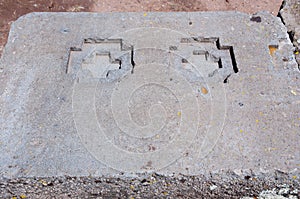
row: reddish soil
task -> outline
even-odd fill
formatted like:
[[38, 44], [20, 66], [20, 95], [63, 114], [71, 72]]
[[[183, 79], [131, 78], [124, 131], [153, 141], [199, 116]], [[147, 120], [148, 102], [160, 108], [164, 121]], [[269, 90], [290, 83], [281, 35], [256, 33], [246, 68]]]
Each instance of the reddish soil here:
[[235, 10], [248, 13], [255, 13], [262, 10], [266, 10], [275, 15], [278, 13], [282, 0], [262, 0], [260, 1], [244, 0], [172, 0], [100, 0], [0, 0], [0, 55], [2, 54], [3, 48], [7, 40], [10, 24], [19, 17], [27, 13], [34, 12], [80, 12], [84, 11], [97, 12], [126, 12], [130, 11], [134, 12], [139, 11], [194, 11], [220, 11]]
[[93, 0], [35, 0], [0, 0], [0, 55], [2, 54], [3, 48], [7, 40], [8, 32], [9, 32], [10, 24], [14, 21], [19, 17], [25, 14], [32, 12], [50, 12], [83, 11], [89, 11], [94, 3]]

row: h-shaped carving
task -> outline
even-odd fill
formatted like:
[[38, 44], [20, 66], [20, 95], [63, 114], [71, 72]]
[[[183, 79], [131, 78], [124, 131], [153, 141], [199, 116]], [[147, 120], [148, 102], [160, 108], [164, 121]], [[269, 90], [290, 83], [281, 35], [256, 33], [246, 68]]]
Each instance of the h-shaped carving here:
[[110, 71], [121, 69], [122, 65], [125, 65], [121, 62], [129, 62], [128, 59], [124, 59], [124, 55], [130, 56], [133, 51], [133, 46], [124, 46], [121, 39], [85, 39], [83, 44], [81, 48], [71, 48], [70, 51], [67, 69], [66, 72], [70, 74], [75, 74], [79, 72], [83, 72], [89, 76], [89, 78], [96, 79], [106, 78]]
[[[134, 53], [133, 46], [127, 46], [123, 44], [122, 39], [85, 39], [81, 48], [71, 48], [66, 72], [72, 74], [78, 74], [79, 71], [84, 75], [78, 75], [79, 79], [85, 78], [91, 80], [96, 79], [107, 78], [109, 74], [116, 77], [121, 75], [113, 72], [121, 69], [126, 71], [130, 70], [133, 71], [134, 65], [133, 55]], [[183, 55], [182, 64], [185, 64], [189, 61], [199, 67], [201, 67], [201, 71], [205, 77], [212, 77], [218, 73], [222, 78], [224, 83], [226, 83], [230, 74], [238, 72], [237, 64], [232, 46], [221, 46], [219, 38], [212, 37], [210, 38], [197, 37], [193, 37], [189, 38], [182, 38], [178, 47], [176, 46], [170, 46], [169, 51], [176, 51]], [[199, 57], [201, 54], [205, 59]], [[210, 61], [210, 66], [208, 66], [208, 61]]]
[[216, 73], [220, 73], [223, 79], [223, 82], [226, 83], [229, 76], [233, 73], [237, 73], [238, 69], [233, 49], [233, 46], [221, 46], [219, 38], [213, 37], [208, 38], [200, 37], [192, 37], [190, 38], [182, 38], [178, 47], [172, 45], [169, 49], [172, 51], [192, 51], [191, 55], [183, 54], [190, 59], [188, 60], [183, 57], [182, 62], [184, 64], [190, 61], [197, 66], [203, 67], [203, 64], [208, 65], [203, 62], [203, 59], [197, 58], [200, 55], [204, 56], [206, 62], [211, 61], [217, 63], [217, 67], [212, 68], [207, 70], [207, 74], [202, 74], [208, 77], [213, 77]]

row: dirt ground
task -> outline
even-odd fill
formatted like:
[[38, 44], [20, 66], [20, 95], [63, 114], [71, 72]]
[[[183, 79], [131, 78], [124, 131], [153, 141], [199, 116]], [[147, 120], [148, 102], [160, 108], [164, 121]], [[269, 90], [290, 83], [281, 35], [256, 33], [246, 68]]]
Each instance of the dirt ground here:
[[0, 0], [0, 55], [1, 55], [5, 44], [7, 40], [10, 24], [19, 17], [27, 13], [34, 12], [125, 12], [129, 12], [171, 11], [217, 11], [215, 10], [221, 11], [234, 10], [249, 13], [255, 13], [262, 10], [267, 10], [276, 16], [282, 3], [282, 0], [237, 0], [162, 0], [96, 0]]

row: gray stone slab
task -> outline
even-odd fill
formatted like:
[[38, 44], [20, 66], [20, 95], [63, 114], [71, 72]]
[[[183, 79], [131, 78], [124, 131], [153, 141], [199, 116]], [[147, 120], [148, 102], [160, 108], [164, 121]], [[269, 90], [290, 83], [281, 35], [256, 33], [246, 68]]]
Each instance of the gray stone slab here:
[[286, 26], [290, 36], [290, 38], [292, 38], [294, 46], [298, 49], [295, 51], [296, 59], [300, 69], [300, 1], [298, 0], [287, 0], [283, 2], [283, 7], [280, 11], [280, 14], [284, 23]]
[[202, 174], [228, 169], [237, 171], [249, 169], [260, 172], [277, 169], [290, 171], [300, 167], [300, 108], [299, 70], [296, 64], [292, 46], [285, 27], [278, 18], [263, 12], [253, 16], [234, 12], [190, 13], [33, 13], [22, 17], [13, 23], [1, 61], [0, 86], [0, 152], [0, 175], [11, 177], [26, 176], [89, 175], [96, 176], [148, 172]]

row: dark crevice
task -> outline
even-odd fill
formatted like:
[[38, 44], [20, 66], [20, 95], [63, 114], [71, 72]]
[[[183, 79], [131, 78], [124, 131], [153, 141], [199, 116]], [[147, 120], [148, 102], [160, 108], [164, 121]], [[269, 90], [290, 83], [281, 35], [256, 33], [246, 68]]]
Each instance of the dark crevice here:
[[227, 76], [226, 77], [223, 82], [224, 83], [228, 83], [229, 81], [229, 77], [232, 75], [230, 74]]
[[[239, 71], [239, 69], [238, 69], [236, 60], [233, 48], [232, 46], [221, 46], [220, 43], [219, 39], [217, 40], [216, 41], [216, 45], [219, 50], [229, 50], [230, 55], [232, 63], [232, 65], [234, 73], [238, 73]], [[220, 60], [218, 63], [219, 63], [219, 68], [222, 68], [222, 64]]]
[[122, 67], [122, 63], [121, 60], [118, 60], [119, 64], [119, 69], [123, 68]]
[[285, 26], [285, 23], [281, 14], [280, 11], [279, 11], [277, 15], [278, 19], [279, 17], [281, 21]]
[[[286, 3], [287, 2], [283, 1], [280, 8], [278, 13], [277, 15], [278, 19], [279, 17], [281, 21], [286, 27], [286, 25], [282, 16], [280, 12], [284, 7]], [[293, 31], [287, 31], [288, 34], [291, 42], [293, 43], [294, 42], [294, 38], [295, 32]], [[288, 29], [287, 26], [286, 28]]]
[[219, 68], [223, 68], [221, 58], [220, 60], [219, 58], [218, 63]]
[[283, 0], [277, 15], [277, 17], [281, 19], [281, 21], [285, 26], [285, 23], [282, 16], [280, 12], [284, 7], [285, 5], [285, 1]]
[[219, 50], [221, 49], [220, 44], [220, 42], [218, 38], [216, 41], [216, 45]]
[[280, 12], [284, 7], [286, 2], [283, 0], [279, 10], [277, 16], [278, 17], [280, 18], [283, 24], [285, 24], [282, 16]]
[[294, 42], [294, 38], [295, 32], [293, 31], [289, 31], [287, 32], [292, 43]]
[[234, 72], [237, 73], [238, 73], [239, 70], [238, 69], [235, 57], [233, 49], [232, 45], [231, 47], [230, 45], [229, 50], [232, 62]]
[[[233, 46], [221, 46], [220, 43], [219, 39], [216, 40], [216, 45], [219, 50], [228, 50], [230, 55], [232, 66], [232, 71], [233, 69], [234, 73], [238, 73], [239, 71], [239, 69], [238, 69], [236, 60], [233, 48]], [[226, 76], [226, 77], [223, 81], [223, 83], [228, 83], [229, 81], [229, 77], [232, 75], [230, 74]], [[222, 60], [221, 57], [218, 61], [219, 68], [223, 68]]]
[[133, 75], [134, 71], [135, 64], [134, 59], [134, 49], [132, 45], [131, 50], [131, 62], [132, 68], [131, 72]]
[[[294, 46], [297, 52], [298, 48], [295, 46], [294, 41], [295, 31], [287, 29], [289, 28], [287, 27], [285, 22], [284, 19], [281, 14], [281, 10], [285, 7], [286, 3], [286, 0], [283, 0], [278, 13], [277, 16], [279, 19], [280, 17], [281, 22], [285, 25], [287, 30], [287, 34], [289, 35], [289, 38], [293, 46]], [[300, 64], [297, 60], [296, 58], [296, 61], [298, 65], [298, 69], [300, 70]]]

